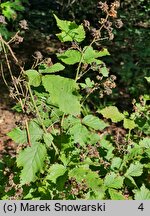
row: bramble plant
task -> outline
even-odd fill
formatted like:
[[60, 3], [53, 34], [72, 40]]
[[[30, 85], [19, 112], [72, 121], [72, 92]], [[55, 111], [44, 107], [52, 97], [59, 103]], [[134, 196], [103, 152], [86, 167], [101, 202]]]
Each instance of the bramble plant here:
[[[17, 199], [108, 199], [116, 200], [135, 199], [145, 200], [150, 198], [149, 184], [147, 180], [149, 176], [150, 168], [148, 163], [150, 160], [150, 141], [148, 128], [150, 124], [150, 119], [149, 106], [145, 104], [149, 98], [145, 95], [141, 100], [145, 101], [140, 103], [133, 102], [134, 108], [137, 111], [130, 114], [126, 112], [121, 113], [116, 106], [112, 106], [100, 107], [92, 112], [90, 109], [91, 101], [90, 96], [94, 95], [100, 99], [112, 93], [112, 89], [116, 86], [115, 81], [116, 77], [113, 75], [109, 75], [109, 71], [103, 61], [104, 56], [110, 55], [106, 48], [96, 49], [96, 45], [99, 45], [104, 38], [113, 39], [113, 30], [110, 26], [109, 18], [116, 19], [120, 2], [116, 1], [109, 6], [105, 3], [99, 2], [99, 7], [105, 12], [106, 17], [101, 20], [99, 29], [92, 30], [93, 39], [89, 45], [85, 45], [86, 33], [85, 28], [90, 29], [90, 24], [87, 20], [84, 24], [78, 25], [74, 22], [59, 19], [56, 15], [54, 15], [57, 25], [60, 31], [57, 36], [61, 42], [71, 44], [70, 48], [66, 50], [61, 50], [57, 55], [57, 60], [54, 64], [51, 59], [46, 60], [42, 60], [42, 56], [38, 51], [35, 56], [35, 62], [32, 68], [28, 70], [24, 70], [21, 66], [21, 75], [17, 78], [13, 77], [10, 65], [8, 66], [14, 86], [10, 89], [11, 96], [19, 101], [13, 109], [28, 115], [23, 126], [15, 128], [7, 135], [18, 144], [18, 152], [16, 162], [18, 168], [16, 172], [20, 179], [16, 186], [21, 190], [20, 197], [14, 197]], [[118, 130], [114, 136], [110, 136], [109, 129], [112, 123], [117, 125], [119, 122], [123, 122], [121, 131]], [[8, 48], [12, 55], [15, 61], [19, 64], [9, 44], [1, 37], [1, 43], [4, 51]], [[108, 37], [103, 37], [102, 29], [106, 29], [108, 33]], [[6, 194], [2, 194], [1, 198], [6, 200], [10, 196]], [[91, 73], [95, 75], [94, 79], [89, 78]], [[145, 119], [142, 127], [140, 120]], [[6, 62], [9, 63], [5, 52]], [[143, 133], [145, 137], [141, 139]], [[140, 137], [136, 134], [141, 133]], [[149, 83], [149, 77], [146, 78]]]

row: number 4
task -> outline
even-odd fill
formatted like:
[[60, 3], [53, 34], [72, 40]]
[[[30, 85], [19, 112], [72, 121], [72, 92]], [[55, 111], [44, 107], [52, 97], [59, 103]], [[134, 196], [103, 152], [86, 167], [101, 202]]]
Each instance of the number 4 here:
[[139, 210], [143, 211], [144, 209], [143, 203], [141, 203], [138, 208]]

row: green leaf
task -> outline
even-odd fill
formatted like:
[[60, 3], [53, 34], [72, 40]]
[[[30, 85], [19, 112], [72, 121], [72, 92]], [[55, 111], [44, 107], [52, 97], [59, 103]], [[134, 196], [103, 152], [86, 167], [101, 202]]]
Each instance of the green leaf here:
[[128, 176], [137, 177], [135, 176], [140, 176], [143, 172], [143, 165], [139, 162], [135, 162], [135, 164], [131, 164], [127, 171], [126, 171], [125, 175], [126, 177]]
[[23, 167], [20, 177], [22, 186], [24, 184], [26, 184], [32, 182], [34, 182], [36, 179], [36, 174], [37, 172], [41, 172], [43, 171], [44, 161], [46, 158], [46, 153], [47, 155], [46, 148], [43, 144], [37, 143], [33, 143], [35, 144], [30, 147], [27, 147], [27, 148], [19, 152], [19, 154], [17, 160], [17, 166], [19, 167]]
[[104, 77], [108, 77], [109, 72], [107, 68], [106, 67], [102, 67], [100, 68], [100, 72]]
[[150, 158], [150, 148], [146, 150], [146, 153], [149, 158]]
[[104, 121], [93, 115], [88, 115], [84, 117], [82, 121], [83, 125], [84, 123], [85, 125], [90, 127], [96, 130], [102, 130], [108, 126], [109, 125], [104, 122]]
[[148, 81], [146, 82], [150, 83], [150, 77], [143, 77]]
[[85, 200], [104, 200], [105, 198], [105, 189], [102, 187], [100, 187], [98, 191], [93, 191], [95, 192], [91, 191], [93, 192], [89, 191], [86, 195], [85, 193]]
[[89, 169], [86, 165], [81, 166], [77, 167], [76, 167], [70, 170], [68, 174], [69, 178], [77, 178], [75, 179], [79, 182], [82, 182], [83, 179], [85, 179], [88, 173]]
[[36, 188], [30, 188], [28, 192], [27, 193], [26, 195], [25, 193], [24, 199], [27, 200], [34, 200], [34, 193], [36, 190]]
[[111, 106], [107, 107], [101, 110], [99, 110], [97, 111], [103, 115], [103, 117], [110, 119], [109, 118], [113, 121], [111, 122], [118, 122], [123, 120], [124, 119], [124, 115], [123, 114], [119, 112], [118, 108], [114, 106]]
[[53, 73], [61, 71], [65, 69], [65, 68], [61, 63], [57, 63], [49, 67], [46, 67], [46, 68], [42, 70], [41, 68], [40, 73]]
[[121, 193], [121, 192], [116, 191], [118, 190], [113, 189], [109, 189], [108, 191], [110, 195], [111, 200], [127, 200], [125, 198]]
[[136, 190], [136, 189], [132, 191], [135, 193], [134, 198], [136, 200], [150, 200], [150, 190], [146, 188], [144, 184], [143, 184], [140, 189]]
[[57, 178], [63, 175], [64, 175], [67, 170], [66, 167], [62, 166], [64, 165], [58, 164], [53, 164], [48, 171], [48, 175], [46, 176], [46, 180], [50, 180], [54, 183], [56, 183]]
[[118, 189], [122, 188], [123, 184], [124, 177], [120, 176], [119, 176], [113, 172], [112, 172], [108, 174], [107, 174], [104, 180], [104, 184], [106, 188], [114, 188]]
[[89, 140], [90, 138], [90, 143], [91, 145], [95, 144], [100, 141], [100, 136], [96, 133], [92, 133], [91, 131], [90, 135]]
[[62, 126], [64, 130], [67, 130], [74, 125], [78, 123], [80, 124], [81, 123], [80, 119], [75, 117], [71, 115], [67, 116], [65, 119], [64, 117], [63, 125]]
[[94, 81], [91, 81], [89, 77], [85, 79], [86, 87], [92, 88], [94, 85]]
[[59, 54], [57, 54], [58, 59], [65, 63], [65, 64], [72, 65], [76, 63], [80, 62], [81, 58], [81, 53], [79, 51], [75, 50], [67, 50], [66, 52]]
[[104, 156], [105, 159], [109, 161], [114, 157], [114, 153], [113, 152], [115, 148], [112, 146], [108, 149], [107, 154], [108, 155]]
[[85, 179], [86, 179], [86, 183], [88, 187], [92, 189], [94, 192], [99, 192], [97, 191], [101, 190], [101, 186], [103, 186], [103, 181], [104, 180], [100, 179], [99, 175], [95, 172], [94, 172], [89, 169], [89, 171]]
[[106, 137], [104, 135], [101, 140], [101, 147], [104, 148], [108, 150], [112, 147], [112, 143], [110, 141], [106, 140]]
[[131, 148], [131, 146], [128, 146], [127, 150], [128, 152], [128, 154], [124, 156], [125, 160], [128, 161], [133, 160], [133, 159], [138, 157], [138, 158], [142, 157], [143, 153], [143, 150], [138, 144], [134, 143], [134, 148]]
[[80, 145], [84, 145], [88, 140], [89, 136], [89, 132], [85, 126], [84, 126], [80, 123], [78, 124], [76, 124], [72, 127], [71, 127], [69, 131], [70, 133], [73, 137], [75, 143], [80, 143]]
[[21, 4], [25, 2], [25, 1], [20, 2], [22, 1], [20, 0], [15, 0], [15, 1], [11, 3], [11, 7], [15, 9], [17, 11], [23, 11], [24, 10], [24, 6]]
[[70, 41], [82, 42], [84, 40], [85, 36], [85, 32], [83, 26], [81, 25], [78, 26], [75, 22], [68, 21], [64, 20], [60, 20], [55, 14], [54, 16], [56, 20], [57, 24], [57, 25], [62, 32], [58, 34], [57, 35], [59, 39], [63, 42]]
[[104, 48], [99, 52], [97, 53], [98, 57], [102, 57], [105, 56], [110, 55], [110, 54], [106, 48]]
[[31, 144], [32, 144], [36, 143], [34, 142], [40, 140], [42, 138], [43, 132], [43, 131], [37, 123], [33, 120], [29, 122], [29, 132]]
[[96, 54], [94, 49], [92, 49], [94, 48], [90, 46], [88, 47], [84, 47], [83, 52], [83, 61], [82, 59], [83, 63], [85, 63], [89, 64], [93, 62], [94, 62], [95, 58], [96, 58]]
[[69, 178], [76, 178], [77, 182], [82, 183], [83, 179], [87, 182], [85, 184], [94, 191], [96, 192], [102, 189], [100, 187], [102, 186], [103, 182], [99, 177], [99, 175], [95, 172], [91, 171], [86, 165], [82, 165], [84, 166], [81, 166], [74, 168], [73, 169], [69, 171]]
[[[91, 81], [91, 79], [89, 77], [85, 79], [85, 83], [80, 83], [80, 85], [83, 89], [90, 88], [94, 87], [94, 84], [95, 84], [93, 80]], [[86, 83], [86, 84], [85, 84]]]
[[0, 4], [1, 10], [2, 8], [2, 13], [8, 20], [12, 19], [15, 20], [17, 16], [17, 14], [15, 10], [18, 10], [13, 6], [17, 6], [15, 3], [15, 2], [6, 1], [6, 2]]
[[112, 144], [111, 142], [106, 140], [104, 136], [102, 139], [101, 137], [100, 143], [102, 148], [107, 149], [106, 154], [104, 157], [107, 161], [113, 160], [111, 159], [114, 157], [114, 153], [113, 152], [115, 148]]
[[83, 52], [83, 63], [91, 64], [92, 62], [96, 62], [96, 58], [106, 56], [104, 55], [109, 55], [109, 51], [108, 53], [107, 49], [102, 50], [104, 51], [99, 51], [92, 49], [94, 48], [90, 46], [86, 47], [88, 46], [84, 47]]
[[29, 81], [29, 85], [36, 87], [38, 87], [40, 85], [41, 81], [41, 75], [35, 70], [29, 70], [25, 71], [25, 73], [28, 77]]
[[124, 122], [123, 125], [125, 129], [129, 129], [130, 130], [134, 129], [137, 125], [135, 124], [134, 120], [124, 118]]
[[[37, 141], [41, 139], [43, 134], [43, 131], [37, 123], [33, 120], [29, 122], [29, 129], [28, 133], [29, 132], [31, 144], [33, 144]], [[8, 136], [12, 139], [17, 143], [19, 144], [23, 144], [28, 142], [28, 139], [26, 130], [21, 130], [21, 129], [17, 127], [18, 128], [14, 128], [10, 133], [9, 131]]]
[[143, 147], [147, 149], [150, 149], [150, 138], [146, 137], [147, 138], [143, 138], [142, 141], [141, 139], [139, 143], [141, 147]]
[[21, 130], [21, 129], [17, 127], [18, 128], [15, 128], [10, 132], [7, 134], [10, 138], [16, 142], [16, 143], [21, 144], [27, 143], [27, 135], [26, 130]]
[[47, 147], [50, 147], [52, 143], [53, 139], [53, 136], [49, 133], [45, 133], [43, 136], [44, 142], [46, 143]]
[[76, 90], [78, 89], [78, 85], [74, 80], [67, 78], [62, 77], [57, 75], [58, 76], [52, 75], [47, 75], [42, 78], [43, 85], [46, 90], [47, 91], [51, 94], [50, 95], [52, 103], [53, 103], [59, 106], [60, 111], [64, 112], [65, 114], [69, 114], [76, 115], [80, 113], [80, 108], [81, 110], [80, 103], [80, 97], [76, 95]]
[[[0, 25], [0, 32], [2, 37], [7, 40], [11, 37], [11, 32], [7, 30], [9, 29], [5, 28], [7, 27], [3, 25]], [[2, 50], [2, 45], [0, 45], [0, 53]]]
[[133, 177], [129, 176], [126, 176], [131, 182], [136, 188], [137, 186], [137, 185]]
[[122, 159], [118, 157], [114, 157], [112, 160], [111, 169], [113, 170], [117, 169], [118, 171], [122, 163]]

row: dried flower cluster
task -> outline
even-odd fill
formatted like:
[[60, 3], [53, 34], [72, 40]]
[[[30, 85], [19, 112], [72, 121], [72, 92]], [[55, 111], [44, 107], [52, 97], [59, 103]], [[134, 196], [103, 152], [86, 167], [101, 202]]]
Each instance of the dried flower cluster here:
[[91, 158], [99, 158], [99, 153], [96, 146], [93, 146], [89, 144], [88, 146], [87, 144], [88, 156]]
[[95, 41], [101, 38], [101, 31], [103, 28], [107, 30], [109, 36], [109, 40], [113, 40], [114, 39], [113, 28], [113, 22], [109, 21], [109, 17], [110, 17], [117, 20], [113, 21], [116, 28], [120, 28], [124, 25], [123, 24], [121, 20], [122, 19], [116, 19], [117, 17], [117, 11], [120, 6], [120, 2], [119, 1], [115, 1], [109, 5], [108, 5], [106, 1], [104, 2], [100, 1], [98, 4], [98, 9], [102, 10], [106, 15], [106, 17], [105, 18], [101, 18], [99, 22], [101, 24], [100, 29], [92, 28], [90, 28], [90, 24], [89, 21], [85, 20], [84, 19], [84, 23], [83, 23], [86, 28], [91, 31], [92, 38], [93, 36]]
[[26, 20], [21, 20], [19, 23], [20, 27], [25, 30], [29, 29], [28, 28], [28, 24]]
[[6, 20], [5, 22], [5, 17], [2, 15], [0, 15], [0, 24], [7, 24]]
[[110, 7], [107, 3], [108, 2], [104, 2], [100, 1], [98, 4], [98, 8], [99, 8], [104, 12], [108, 14], [110, 16], [114, 18], [118, 17], [117, 16], [117, 10], [120, 6], [120, 2], [118, 1], [116, 1], [112, 3], [111, 3]]
[[22, 37], [18, 35], [16, 35], [15, 40], [15, 44], [18, 44], [23, 42], [23, 37]]
[[42, 60], [43, 58], [43, 56], [41, 52], [39, 51], [35, 51], [34, 54], [34, 58], [38, 60]]
[[70, 178], [69, 183], [69, 184], [71, 187], [70, 194], [77, 196], [79, 198], [84, 198], [84, 193], [86, 193], [88, 189], [88, 187], [86, 183], [86, 181], [84, 178], [81, 183], [77, 182], [76, 178], [72, 178], [74, 177]]
[[103, 93], [107, 95], [113, 94], [112, 93], [112, 89], [116, 87], [116, 83], [114, 82], [115, 76], [113, 75], [114, 76], [110, 76], [110, 78], [107, 78], [105, 82], [103, 84], [103, 89], [104, 87]]

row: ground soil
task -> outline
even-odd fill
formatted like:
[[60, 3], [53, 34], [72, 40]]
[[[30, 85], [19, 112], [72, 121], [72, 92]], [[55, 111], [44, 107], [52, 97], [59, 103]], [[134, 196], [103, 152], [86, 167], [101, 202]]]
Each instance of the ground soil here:
[[11, 108], [12, 103], [9, 97], [9, 94], [6, 86], [3, 85], [3, 81], [1, 78], [0, 83], [1, 83], [0, 94], [0, 158], [1, 158], [3, 154], [7, 154], [14, 155], [15, 153], [16, 145], [7, 135], [7, 133], [11, 131], [16, 125], [15, 122], [19, 121], [20, 117], [20, 116], [12, 111]]

